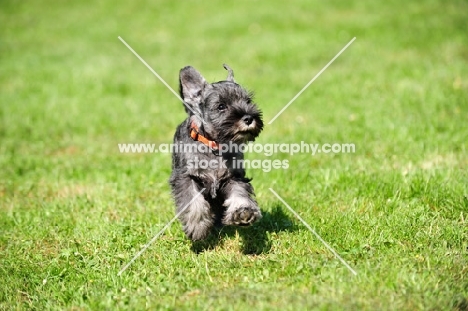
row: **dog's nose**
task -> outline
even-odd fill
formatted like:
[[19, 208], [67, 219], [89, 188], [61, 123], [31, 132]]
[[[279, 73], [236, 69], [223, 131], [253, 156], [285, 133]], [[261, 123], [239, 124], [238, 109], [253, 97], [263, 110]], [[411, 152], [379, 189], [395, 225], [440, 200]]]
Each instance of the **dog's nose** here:
[[242, 119], [245, 124], [250, 125], [253, 121], [253, 117], [250, 115], [245, 115]]

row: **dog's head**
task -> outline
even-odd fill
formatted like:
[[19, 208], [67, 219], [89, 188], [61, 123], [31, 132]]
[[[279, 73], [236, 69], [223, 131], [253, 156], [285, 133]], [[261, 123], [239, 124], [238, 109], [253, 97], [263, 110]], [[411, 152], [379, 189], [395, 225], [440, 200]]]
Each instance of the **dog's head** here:
[[231, 141], [238, 143], [254, 140], [259, 134], [263, 128], [262, 113], [253, 102], [253, 95], [246, 90], [234, 81], [233, 72], [226, 64], [224, 67], [229, 72], [227, 80], [209, 84], [197, 70], [190, 66], [181, 69], [180, 74], [180, 94], [184, 102], [186, 110], [191, 120], [190, 121], [195, 123], [209, 138], [220, 143]]

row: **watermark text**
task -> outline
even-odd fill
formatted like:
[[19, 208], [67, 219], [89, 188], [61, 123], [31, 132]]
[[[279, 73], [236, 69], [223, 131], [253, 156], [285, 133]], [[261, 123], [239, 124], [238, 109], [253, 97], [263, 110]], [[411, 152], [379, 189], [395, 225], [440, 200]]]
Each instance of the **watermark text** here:
[[[356, 146], [352, 143], [326, 143], [322, 144], [316, 143], [307, 143], [303, 141], [299, 143], [288, 143], [274, 144], [270, 143], [264, 144], [257, 143], [241, 144], [236, 144], [231, 142], [227, 144], [218, 144], [219, 148], [218, 153], [221, 155], [231, 153], [249, 153], [262, 154], [269, 157], [275, 154], [282, 153], [292, 155], [303, 153], [309, 154], [313, 156], [321, 153], [326, 154], [338, 154], [340, 153], [351, 154], [356, 152]], [[120, 153], [203, 153], [210, 152], [210, 148], [205, 144], [195, 143], [175, 143], [169, 144], [139, 143], [119, 143], [118, 148]]]

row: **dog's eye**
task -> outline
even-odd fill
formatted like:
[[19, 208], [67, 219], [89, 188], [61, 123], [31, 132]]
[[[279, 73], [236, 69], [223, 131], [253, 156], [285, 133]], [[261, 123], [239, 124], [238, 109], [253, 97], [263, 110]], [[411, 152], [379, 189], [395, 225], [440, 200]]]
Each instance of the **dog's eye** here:
[[220, 110], [221, 111], [226, 109], [227, 108], [226, 105], [221, 103], [221, 104], [218, 105], [218, 110]]

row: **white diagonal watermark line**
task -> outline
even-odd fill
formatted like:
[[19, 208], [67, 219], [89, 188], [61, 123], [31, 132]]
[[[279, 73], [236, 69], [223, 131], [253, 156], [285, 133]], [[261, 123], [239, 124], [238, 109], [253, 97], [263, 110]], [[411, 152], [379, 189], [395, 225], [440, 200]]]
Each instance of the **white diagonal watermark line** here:
[[320, 241], [345, 265], [354, 275], [357, 275], [357, 273], [340, 255], [325, 241], [316, 233], [314, 229], [312, 229], [308, 223], [300, 217], [300, 215], [291, 208], [272, 188], [268, 188], [286, 207], [304, 224], [308, 230], [312, 232], [317, 238]]
[[196, 198], [204, 192], [206, 188], [204, 188], [194, 196], [191, 201], [178, 212], [171, 221], [170, 221], [152, 238], [135, 256], [119, 271], [117, 275], [119, 276], [148, 248], [165, 230], [181, 215]]
[[119, 36], [118, 38], [134, 55], [151, 71], [167, 88], [182, 102], [184, 102], [182, 98], [171, 88], [159, 74], [151, 68], [143, 58], [139, 56], [139, 54], [134, 51], [126, 42], [124, 39]]
[[183, 99], [174, 91], [156, 71], [151, 68], [143, 58], [139, 56], [139, 54], [134, 51], [126, 42], [124, 39], [119, 36], [118, 39], [136, 56], [153, 74], [171, 91], [188, 109], [193, 113], [199, 117], [202, 121], [204, 124], [204, 122], [203, 118], [196, 113], [189, 105], [185, 103]]
[[300, 92], [295, 95], [289, 102], [289, 103], [284, 106], [268, 124], [270, 124], [274, 122], [295, 100], [315, 81], [334, 61], [353, 43], [356, 38], [355, 36], [345, 47], [341, 49], [329, 63], [318, 73], [302, 88]]

